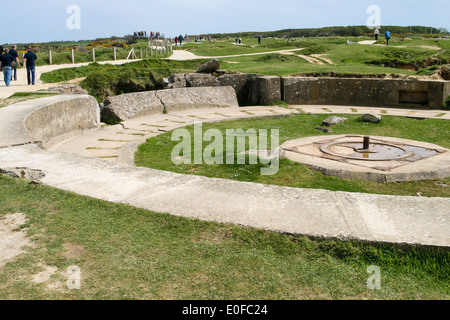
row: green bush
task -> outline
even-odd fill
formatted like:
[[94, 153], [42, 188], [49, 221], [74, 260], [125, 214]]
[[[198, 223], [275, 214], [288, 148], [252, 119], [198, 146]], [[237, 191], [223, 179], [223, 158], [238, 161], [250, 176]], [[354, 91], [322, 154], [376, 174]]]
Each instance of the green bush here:
[[444, 103], [443, 109], [446, 110], [450, 110], [450, 95], [449, 95]]
[[306, 48], [306, 49], [301, 51], [301, 54], [307, 55], [318, 54], [323, 54], [329, 51], [329, 47], [322, 45], [317, 45]]
[[271, 63], [290, 62], [295, 62], [299, 61], [303, 62], [303, 59], [296, 56], [281, 54], [266, 54], [268, 55], [263, 55], [252, 60], [255, 62], [262, 63]]
[[163, 78], [168, 77], [171, 73], [169, 69], [144, 69], [129, 67], [126, 68], [122, 67], [110, 66], [110, 67], [90, 72], [86, 78], [80, 85], [100, 101], [104, 101], [108, 96], [136, 92], [148, 91], [162, 89], [163, 87]]

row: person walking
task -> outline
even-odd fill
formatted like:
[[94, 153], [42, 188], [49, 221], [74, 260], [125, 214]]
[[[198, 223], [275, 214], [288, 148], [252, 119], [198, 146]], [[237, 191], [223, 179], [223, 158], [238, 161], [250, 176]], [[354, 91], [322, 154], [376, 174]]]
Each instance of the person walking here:
[[24, 67], [26, 64], [28, 85], [35, 85], [35, 77], [36, 79], [35, 70], [35, 61], [39, 59], [38, 58], [34, 52], [33, 53], [30, 46], [27, 47], [27, 52], [24, 57], [23, 62]]
[[9, 50], [9, 53], [12, 57], [13, 55], [14, 61], [13, 74], [11, 78], [11, 82], [14, 78], [14, 81], [17, 81], [17, 67], [21, 65], [20, 64], [19, 56], [16, 50], [17, 50], [17, 46], [15, 45], [13, 45], [11, 50]]
[[387, 42], [387, 47], [389, 44], [389, 42], [391, 38], [391, 33], [390, 31], [386, 31], [385, 34], [385, 38]]
[[379, 36], [380, 32], [379, 29], [376, 29], [374, 32], [376, 42], [377, 41], [378, 41]]
[[261, 35], [258, 35], [258, 45], [261, 45]]
[[9, 49], [5, 49], [5, 53], [0, 57], [0, 71], [2, 71], [4, 75], [4, 80], [7, 87], [9, 87], [11, 82], [12, 70], [14, 66], [14, 59], [9, 53]]

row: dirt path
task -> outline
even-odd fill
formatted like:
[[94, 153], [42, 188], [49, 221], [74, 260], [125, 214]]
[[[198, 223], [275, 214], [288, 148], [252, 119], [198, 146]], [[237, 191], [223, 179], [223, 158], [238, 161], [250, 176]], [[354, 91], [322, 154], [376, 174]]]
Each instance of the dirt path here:
[[313, 56], [311, 57], [317, 58], [324, 61], [329, 64], [334, 64], [334, 62], [330, 59], [325, 56], [329, 56], [326, 54], [314, 54], [310, 56]]
[[265, 52], [254, 53], [242, 54], [233, 55], [219, 56], [198, 56], [188, 51], [184, 50], [176, 50], [174, 51], [172, 56], [166, 59], [173, 60], [186, 60], [203, 59], [226, 58], [238, 57], [247, 56], [263, 55], [268, 54], [274, 54], [276, 53], [281, 54], [285, 54], [291, 52], [304, 50], [304, 48], [300, 48], [298, 49], [292, 49], [275, 51]]
[[20, 230], [20, 227], [26, 223], [27, 221], [25, 214], [19, 213], [6, 215], [0, 218], [0, 268], [9, 261], [13, 259], [17, 256], [24, 252], [21, 248], [29, 244], [26, 234], [25, 230]]

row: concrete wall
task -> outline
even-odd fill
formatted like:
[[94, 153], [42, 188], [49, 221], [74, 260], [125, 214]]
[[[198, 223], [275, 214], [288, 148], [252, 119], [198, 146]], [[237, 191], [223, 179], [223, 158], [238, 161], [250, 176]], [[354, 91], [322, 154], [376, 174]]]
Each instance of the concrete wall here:
[[289, 104], [337, 105], [362, 106], [405, 107], [411, 108], [434, 109], [441, 109], [445, 100], [449, 82], [443, 81], [422, 81], [387, 79], [360, 79], [338, 78], [314, 78], [282, 77], [282, 84], [283, 100]]
[[253, 74], [234, 74], [217, 77], [209, 74], [176, 74], [169, 77], [169, 87], [177, 88], [232, 85], [235, 90], [240, 105], [268, 105], [283, 100], [289, 104], [306, 105], [333, 105], [366, 106], [427, 109], [441, 109], [445, 100], [450, 93], [450, 81], [425, 81], [389, 79], [351, 78], [330, 78], [294, 77], [260, 76]]
[[72, 137], [90, 129], [100, 126], [100, 115], [98, 103], [93, 97], [85, 95], [62, 95], [34, 100], [31, 100], [16, 104], [0, 109], [0, 147], [6, 147], [26, 144], [35, 143], [47, 148], [68, 138]]
[[164, 90], [125, 94], [117, 96], [109, 97], [106, 99], [101, 111], [102, 121], [111, 124], [147, 115], [168, 113], [194, 109], [239, 107], [235, 90], [230, 86], [220, 86], [208, 87], [200, 87], [178, 88]]

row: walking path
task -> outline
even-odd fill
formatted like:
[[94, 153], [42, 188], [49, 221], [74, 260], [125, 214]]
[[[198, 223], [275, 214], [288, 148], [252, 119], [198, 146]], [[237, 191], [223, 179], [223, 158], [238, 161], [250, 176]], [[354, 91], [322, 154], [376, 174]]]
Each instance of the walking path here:
[[166, 59], [173, 60], [185, 60], [202, 59], [225, 58], [229, 58], [246, 56], [250, 56], [270, 54], [276, 54], [274, 53], [283, 54], [288, 54], [296, 51], [300, 51], [305, 49], [306, 48], [302, 48], [298, 49], [293, 49], [273, 51], [267, 52], [263, 52], [243, 54], [232, 55], [220, 56], [198, 56], [188, 51], [184, 50], [174, 50], [173, 55]]
[[[91, 62], [87, 63], [69, 64], [54, 65], [36, 66], [36, 85], [28, 85], [27, 81], [26, 68], [20, 68], [17, 70], [18, 74], [18, 80], [11, 82], [10, 88], [6, 86], [3, 80], [3, 74], [1, 75], [0, 88], [0, 99], [8, 98], [13, 94], [17, 92], [34, 92], [42, 90], [46, 90], [51, 87], [57, 86], [59, 83], [45, 84], [39, 81], [41, 74], [52, 71], [65, 68], [69, 68], [85, 66], [89, 65]], [[115, 61], [111, 61], [97, 62], [100, 64], [107, 64], [118, 65], [135, 61], [139, 60], [117, 60]]]
[[404, 116], [416, 118], [429, 118], [450, 120], [450, 111], [424, 110], [387, 109], [372, 107], [324, 106], [311, 105], [292, 106], [288, 108], [278, 107], [266, 107], [260, 106], [254, 107], [226, 108], [214, 109], [192, 110], [162, 115], [154, 115], [126, 121], [121, 124], [97, 129], [63, 142], [53, 147], [54, 150], [77, 153], [84, 156], [100, 158], [112, 162], [119, 162], [134, 165], [133, 157], [136, 146], [142, 143], [147, 139], [172, 130], [194, 124], [195, 121], [214, 122], [261, 117], [267, 117], [280, 116], [303, 113], [320, 114], [359, 114], [370, 113], [397, 116]]

